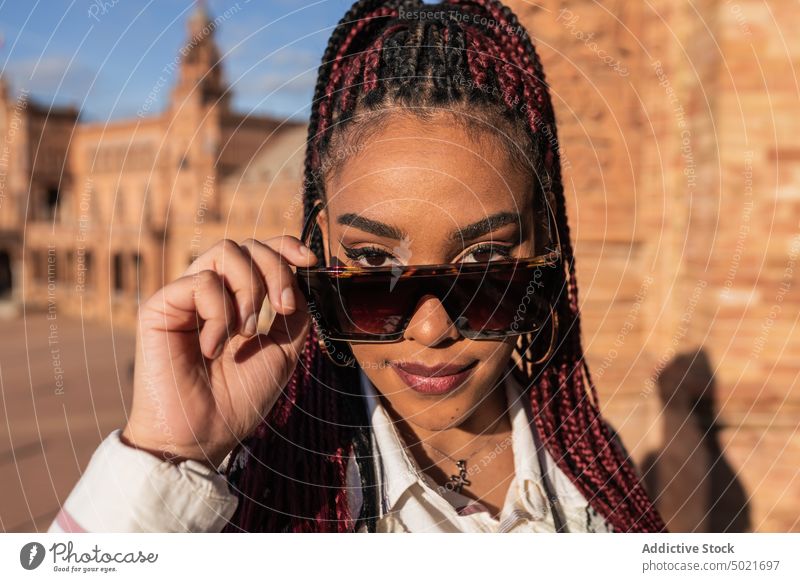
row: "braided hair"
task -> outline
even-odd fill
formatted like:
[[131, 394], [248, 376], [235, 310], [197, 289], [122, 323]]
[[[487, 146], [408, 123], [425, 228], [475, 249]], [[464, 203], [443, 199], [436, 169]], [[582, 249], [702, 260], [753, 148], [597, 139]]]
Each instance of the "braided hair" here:
[[[555, 117], [542, 65], [529, 36], [510, 9], [497, 0], [449, 0], [433, 6], [417, 0], [360, 0], [346, 13], [333, 32], [319, 68], [309, 123], [303, 189], [305, 219], [319, 200], [324, 200], [324, 177], [337, 166], [331, 152], [399, 110], [422, 117], [437, 111], [465, 111], [487, 120], [494, 127], [506, 127], [527, 137], [526, 160], [552, 205], [565, 264], [562, 293], [555, 307], [560, 324], [555, 350], [545, 363], [514, 368], [530, 402], [535, 420], [532, 428], [565, 474], [615, 532], [666, 531], [666, 527], [639, 480], [632, 463], [601, 416], [597, 396], [582, 349], [579, 308], [574, 259], [564, 199]], [[350, 532], [363, 527], [374, 532], [377, 501], [369, 423], [359, 387], [358, 368], [334, 366], [319, 348], [317, 335], [312, 328], [294, 374], [261, 425], [235, 449], [227, 473], [240, 502], [225, 531]], [[360, 469], [362, 501], [360, 515], [352, 515], [346, 477], [351, 456]], [[310, 245], [320, 261], [325, 261], [321, 235], [316, 231]], [[516, 347], [522, 359], [532, 346], [532, 339], [522, 336]]]

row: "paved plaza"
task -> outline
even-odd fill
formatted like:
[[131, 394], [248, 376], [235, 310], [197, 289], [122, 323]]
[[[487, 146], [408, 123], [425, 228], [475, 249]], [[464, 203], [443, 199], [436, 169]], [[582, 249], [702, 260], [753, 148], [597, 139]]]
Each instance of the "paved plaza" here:
[[135, 340], [133, 331], [116, 329], [107, 323], [84, 321], [59, 315], [48, 320], [48, 312], [28, 312], [23, 316], [0, 320], [0, 486], [0, 531], [11, 532], [45, 531], [87, 464], [93, 451], [108, 433], [123, 424], [131, 401], [131, 374]]

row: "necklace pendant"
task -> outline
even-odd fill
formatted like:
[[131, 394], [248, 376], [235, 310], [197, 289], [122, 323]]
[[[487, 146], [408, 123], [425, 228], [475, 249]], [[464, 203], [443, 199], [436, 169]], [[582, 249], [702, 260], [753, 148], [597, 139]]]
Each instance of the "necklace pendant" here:
[[450, 476], [449, 481], [454, 491], [461, 493], [464, 486], [468, 486], [471, 485], [471, 481], [467, 479], [468, 473], [466, 466], [466, 460], [460, 460], [456, 462], [460, 474]]

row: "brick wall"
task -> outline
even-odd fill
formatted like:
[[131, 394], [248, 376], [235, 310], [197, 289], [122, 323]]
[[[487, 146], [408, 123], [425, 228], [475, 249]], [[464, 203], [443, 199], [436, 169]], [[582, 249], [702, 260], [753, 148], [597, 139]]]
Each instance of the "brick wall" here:
[[554, 100], [565, 163], [565, 188], [576, 252], [583, 314], [584, 343], [606, 414], [619, 429], [673, 531], [800, 531], [800, 457], [798, 365], [800, 296], [795, 279], [800, 251], [800, 148], [792, 137], [798, 135], [798, 80], [793, 66], [800, 52], [800, 40], [789, 32], [800, 25], [800, 16], [790, 3], [708, 0], [686, 4], [658, 0], [647, 3], [544, 0], [536, 3], [508, 1], [528, 28], [542, 58]]

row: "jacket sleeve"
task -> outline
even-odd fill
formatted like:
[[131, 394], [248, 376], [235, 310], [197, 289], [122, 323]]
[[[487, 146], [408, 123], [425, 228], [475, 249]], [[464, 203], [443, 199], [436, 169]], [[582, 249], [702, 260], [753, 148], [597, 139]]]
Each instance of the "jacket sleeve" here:
[[48, 530], [53, 533], [70, 532], [220, 532], [233, 514], [238, 502], [237, 497], [231, 493], [224, 475], [198, 462], [190, 460], [175, 464], [160, 460], [150, 453], [133, 448], [121, 442], [119, 429], [112, 432], [100, 445], [93, 455], [85, 471], [65, 502]]

